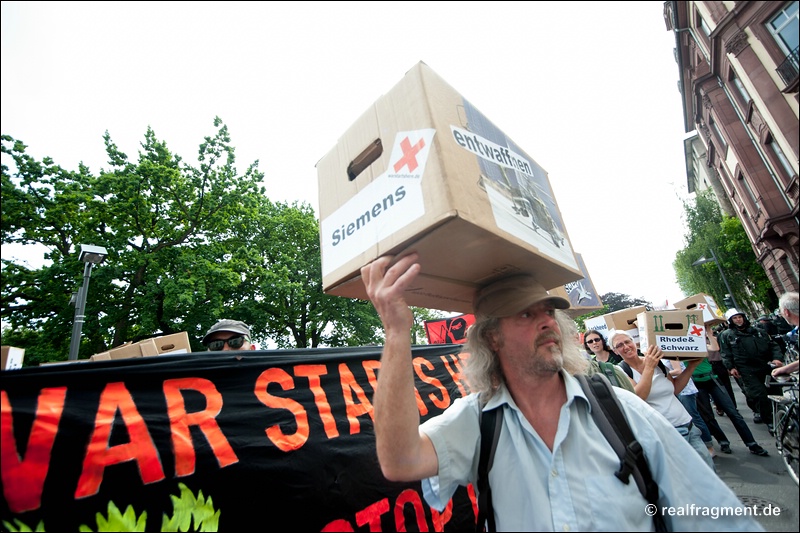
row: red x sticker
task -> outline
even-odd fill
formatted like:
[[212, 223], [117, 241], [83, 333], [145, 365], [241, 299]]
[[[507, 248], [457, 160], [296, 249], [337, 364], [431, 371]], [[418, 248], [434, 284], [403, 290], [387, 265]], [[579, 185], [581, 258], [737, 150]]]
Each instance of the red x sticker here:
[[700, 327], [696, 325], [692, 325], [692, 327], [689, 333], [696, 336], [700, 336], [705, 333], [704, 332], [704, 328]]
[[394, 171], [398, 173], [403, 166], [408, 166], [409, 172], [413, 172], [418, 166], [416, 155], [425, 145], [424, 139], [420, 139], [416, 144], [412, 146], [407, 136], [400, 144], [400, 147], [403, 153], [403, 157], [396, 162], [394, 166]]

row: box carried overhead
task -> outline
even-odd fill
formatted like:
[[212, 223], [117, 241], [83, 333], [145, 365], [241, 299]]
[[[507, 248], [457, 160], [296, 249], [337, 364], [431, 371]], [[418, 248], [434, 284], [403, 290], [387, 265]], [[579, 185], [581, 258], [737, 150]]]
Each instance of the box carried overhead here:
[[531, 273], [546, 287], [557, 287], [582, 277], [546, 172], [473, 106], [421, 61], [393, 88], [370, 107], [340, 138], [338, 144], [317, 163], [318, 176], [323, 290], [330, 295], [367, 299], [359, 268], [383, 255], [418, 251], [422, 271], [405, 297], [409, 305], [471, 314], [472, 298], [476, 288], [490, 281], [516, 273]]
[[647, 311], [647, 306], [636, 306], [584, 320], [585, 331], [594, 330], [600, 332], [608, 341], [611, 330], [615, 330], [628, 333], [637, 345], [640, 343], [639, 332], [639, 325], [637, 324], [638, 314]]
[[676, 309], [684, 309], [692, 311], [696, 311], [702, 313], [702, 319], [704, 323], [713, 325], [726, 322], [723, 314], [717, 305], [713, 297], [707, 294], [699, 293], [687, 298], [679, 301], [674, 304]]
[[657, 345], [662, 350], [664, 358], [681, 360], [686, 359], [707, 357], [706, 332], [701, 312], [684, 310], [646, 311], [639, 314], [637, 320], [639, 330], [641, 351], [645, 352], [650, 345]]

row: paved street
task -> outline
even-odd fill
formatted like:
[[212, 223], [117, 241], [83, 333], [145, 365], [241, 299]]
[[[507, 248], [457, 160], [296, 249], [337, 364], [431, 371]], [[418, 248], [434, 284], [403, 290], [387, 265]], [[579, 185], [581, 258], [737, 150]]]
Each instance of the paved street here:
[[775, 440], [769, 433], [765, 424], [754, 424], [752, 411], [747, 407], [743, 394], [734, 382], [733, 388], [736, 395], [737, 407], [745, 419], [758, 442], [771, 453], [769, 457], [759, 457], [750, 453], [739, 437], [729, 419], [725, 416], [717, 417], [720, 426], [731, 441], [732, 455], [719, 453], [719, 447], [715, 440], [715, 448], [718, 454], [714, 460], [720, 476], [746, 505], [757, 505], [760, 509], [780, 507], [780, 516], [758, 517], [759, 521], [767, 531], [778, 532], [798, 532], [798, 502], [800, 498], [798, 487], [787, 472], [784, 464], [775, 447]]

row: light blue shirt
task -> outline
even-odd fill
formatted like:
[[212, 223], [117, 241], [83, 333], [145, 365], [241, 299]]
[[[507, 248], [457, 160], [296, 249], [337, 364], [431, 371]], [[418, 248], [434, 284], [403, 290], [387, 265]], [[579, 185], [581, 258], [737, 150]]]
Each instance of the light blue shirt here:
[[[552, 453], [524, 417], [503, 384], [484, 409], [490, 409], [503, 404], [503, 426], [489, 478], [498, 531], [653, 531], [652, 518], [645, 513], [646, 502], [632, 478], [627, 486], [614, 476], [619, 467], [619, 459], [591, 417], [590, 406], [577, 380], [562, 371], [566, 385], [567, 401], [562, 407]], [[654, 478], [660, 489], [659, 505], [673, 507], [664, 514], [667, 526], [670, 531], [765, 531], [751, 515], [742, 513], [743, 506], [731, 489], [717, 476], [667, 420], [637, 396], [625, 390], [614, 387], [637, 440], [641, 443]], [[420, 428], [433, 442], [439, 461], [439, 475], [422, 480], [423, 495], [430, 506], [441, 512], [460, 485], [476, 484], [480, 448], [479, 403], [478, 394], [458, 399], [443, 413], [424, 422]], [[741, 508], [736, 516], [732, 508]], [[712, 520], [710, 512], [719, 516]]]

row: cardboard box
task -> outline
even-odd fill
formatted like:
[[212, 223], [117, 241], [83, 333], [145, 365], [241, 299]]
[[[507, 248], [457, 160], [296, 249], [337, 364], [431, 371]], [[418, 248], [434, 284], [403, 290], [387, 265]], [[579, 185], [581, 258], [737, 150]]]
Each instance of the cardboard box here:
[[638, 317], [640, 313], [647, 311], [646, 306], [635, 306], [637, 307], [628, 308], [585, 320], [584, 323], [586, 331], [591, 330], [596, 330], [601, 333], [610, 341], [608, 337], [611, 330], [617, 330], [625, 332], [638, 344], [640, 344], [640, 338], [639, 327], [637, 323]]
[[382, 255], [418, 251], [422, 271], [405, 297], [409, 305], [472, 314], [472, 298], [477, 287], [513, 273], [531, 273], [546, 287], [556, 287], [582, 277], [546, 172], [475, 108], [422, 61], [407, 72], [403, 79], [369, 108], [341, 137], [336, 146], [318, 161], [320, 232], [323, 291], [330, 295], [367, 299], [359, 268]]
[[94, 355], [89, 358], [93, 361], [115, 359], [124, 359], [128, 358], [154, 356], [168, 353], [172, 354], [187, 353], [191, 352], [191, 349], [187, 332], [181, 332], [173, 334], [142, 340], [136, 343], [128, 343]]
[[13, 370], [22, 368], [23, 361], [24, 359], [25, 349], [6, 345], [1, 346], [0, 370]]
[[707, 324], [718, 324], [726, 321], [723, 312], [720, 310], [712, 296], [700, 293], [674, 303], [674, 308], [701, 312], [703, 323]]
[[666, 359], [683, 359], [708, 357], [707, 351], [705, 327], [701, 313], [697, 311], [679, 310], [662, 311], [646, 311], [638, 315], [638, 322], [640, 341], [640, 349], [643, 353], [652, 344], [658, 345], [663, 352]]
[[570, 301], [570, 308], [565, 311], [573, 319], [577, 317], [603, 308], [603, 304], [594, 286], [581, 255], [575, 252], [575, 257], [584, 276], [582, 279], [562, 285], [548, 291], [551, 294], [559, 296]]

